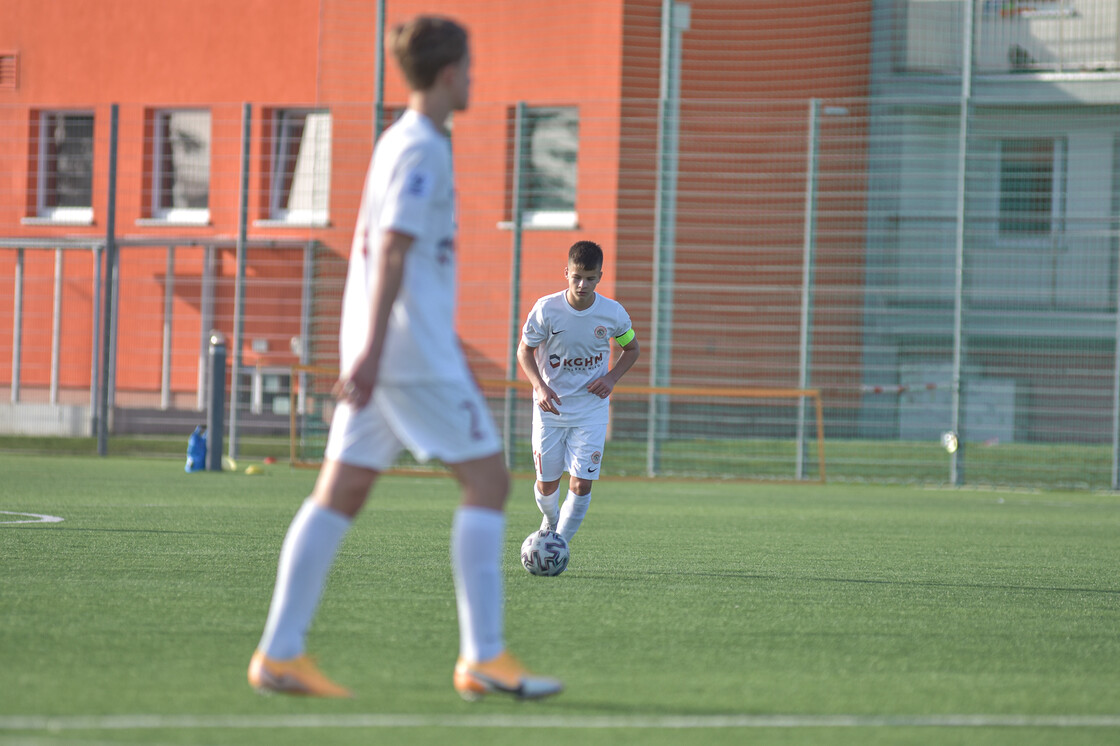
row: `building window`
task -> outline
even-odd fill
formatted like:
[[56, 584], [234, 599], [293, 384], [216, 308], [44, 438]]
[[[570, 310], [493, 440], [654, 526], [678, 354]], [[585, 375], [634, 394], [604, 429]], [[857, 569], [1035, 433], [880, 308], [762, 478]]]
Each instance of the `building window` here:
[[523, 190], [521, 197], [523, 226], [539, 228], [575, 228], [578, 224], [576, 212], [577, 170], [579, 139], [579, 116], [576, 107], [527, 108], [524, 125], [523, 140], [522, 178]]
[[55, 222], [89, 223], [93, 220], [92, 199], [93, 171], [93, 136], [94, 116], [88, 113], [58, 112], [43, 112], [39, 117], [38, 177], [37, 217]]
[[291, 369], [259, 366], [247, 372], [241, 372], [235, 394], [237, 405], [243, 410], [246, 406], [252, 414], [290, 415], [291, 393]]
[[209, 111], [192, 110], [158, 111], [154, 118], [152, 193], [152, 217], [165, 222], [202, 224], [209, 222], [209, 197], [211, 130], [211, 116]]
[[18, 86], [19, 59], [17, 54], [13, 52], [0, 52], [0, 90], [16, 90]]
[[1061, 220], [1064, 215], [1066, 142], [1065, 138], [1023, 138], [1001, 140], [1000, 148], [999, 234], [1004, 238], [1038, 238], [1049, 237], [1061, 228]]
[[303, 224], [322, 225], [328, 222], [331, 173], [331, 116], [329, 112], [313, 111], [281, 110], [275, 113], [271, 165], [269, 218], [273, 220]]

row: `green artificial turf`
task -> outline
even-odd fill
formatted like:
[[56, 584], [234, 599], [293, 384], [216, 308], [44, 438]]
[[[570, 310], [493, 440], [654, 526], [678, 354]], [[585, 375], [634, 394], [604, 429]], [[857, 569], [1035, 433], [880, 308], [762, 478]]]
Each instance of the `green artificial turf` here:
[[183, 472], [182, 460], [0, 455], [0, 510], [62, 516], [62, 523], [0, 524], [0, 743], [244, 744], [487, 743], [607, 744], [876, 743], [1116, 743], [1120, 736], [1120, 497], [1080, 492], [955, 491], [892, 486], [605, 480], [596, 484], [591, 511], [574, 543], [569, 570], [557, 578], [530, 577], [516, 561], [520, 541], [540, 523], [528, 480], [515, 480], [506, 538], [506, 632], [510, 647], [530, 665], [564, 680], [568, 691], [545, 702], [461, 702], [450, 687], [458, 637], [447, 546], [457, 488], [447, 477], [386, 476], [342, 547], [308, 643], [328, 674], [358, 693], [352, 702], [257, 696], [245, 682], [246, 665], [264, 622], [283, 533], [316, 474], [272, 464], [262, 476]]

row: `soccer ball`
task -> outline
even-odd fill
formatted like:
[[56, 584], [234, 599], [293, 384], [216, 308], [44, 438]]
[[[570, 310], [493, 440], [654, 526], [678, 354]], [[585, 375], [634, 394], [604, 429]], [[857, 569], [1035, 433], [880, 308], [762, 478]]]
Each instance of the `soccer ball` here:
[[561, 535], [553, 531], [547, 530], [540, 530], [532, 533], [525, 539], [521, 547], [521, 561], [526, 570], [533, 575], [542, 576], [557, 576], [565, 570], [569, 561], [569, 551], [567, 543]]

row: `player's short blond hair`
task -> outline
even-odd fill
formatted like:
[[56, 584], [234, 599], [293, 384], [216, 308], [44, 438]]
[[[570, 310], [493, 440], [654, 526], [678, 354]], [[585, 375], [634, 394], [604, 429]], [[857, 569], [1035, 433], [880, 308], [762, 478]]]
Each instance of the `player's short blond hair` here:
[[432, 88], [439, 72], [446, 66], [460, 62], [468, 52], [468, 32], [462, 25], [445, 17], [422, 15], [395, 26], [390, 32], [389, 45], [410, 87], [415, 90], [424, 91]]

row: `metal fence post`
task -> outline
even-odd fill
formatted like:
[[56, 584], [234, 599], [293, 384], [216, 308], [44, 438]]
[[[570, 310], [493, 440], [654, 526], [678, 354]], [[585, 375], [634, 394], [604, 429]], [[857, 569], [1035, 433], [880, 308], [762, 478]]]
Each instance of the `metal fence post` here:
[[51, 339], [51, 355], [49, 393], [49, 403], [56, 406], [59, 402], [61, 355], [61, 336], [64, 281], [64, 250], [56, 247], [55, 252]]
[[[815, 249], [818, 148], [821, 103], [820, 99], [814, 98], [809, 101], [806, 179], [806, 193], [804, 211], [802, 285], [799, 345], [799, 388], [804, 389], [808, 388], [810, 377], [811, 351], [811, 326], [812, 322]], [[806, 407], [805, 396], [800, 396], [797, 403], [795, 480], [804, 480], [805, 454], [805, 423]]]
[[242, 109], [242, 126], [239, 224], [236, 251], [236, 273], [233, 343], [231, 375], [231, 392], [229, 455], [234, 462], [239, 454], [239, 424], [237, 400], [237, 388], [242, 366], [243, 335], [244, 329], [245, 283], [247, 255], [247, 233], [251, 122], [251, 104], [244, 103]]
[[17, 251], [15, 270], [13, 316], [13, 341], [11, 391], [11, 402], [16, 403], [20, 402], [21, 376], [23, 305], [24, 277], [24, 249], [20, 247]]
[[92, 300], [91, 374], [90, 383], [90, 435], [96, 437], [98, 433], [98, 416], [100, 381], [100, 338], [102, 283], [102, 261], [103, 247], [95, 244], [92, 248], [92, 271], [93, 275]]
[[115, 227], [117, 184], [117, 161], [119, 118], [119, 104], [111, 104], [109, 161], [105, 251], [106, 265], [105, 301], [103, 307], [101, 370], [100, 383], [100, 402], [97, 415], [98, 454], [106, 457], [108, 450], [108, 426], [110, 399], [109, 393], [112, 379], [112, 366], [115, 361], [113, 350], [116, 308], [115, 303], [117, 249]]
[[385, 0], [377, 0], [376, 9], [376, 28], [374, 40], [374, 55], [375, 59], [373, 127], [371, 147], [375, 145], [382, 131], [385, 110], [384, 101], [385, 33]]
[[209, 398], [207, 413], [207, 446], [206, 469], [210, 471], [222, 471], [223, 426], [224, 422], [225, 398], [226, 343], [224, 335], [216, 330], [211, 330], [207, 371]]
[[950, 483], [960, 486], [964, 481], [964, 467], [965, 435], [963, 431], [963, 374], [965, 337], [964, 332], [964, 273], [966, 202], [965, 196], [968, 156], [968, 141], [972, 111], [971, 92], [973, 65], [973, 42], [976, 7], [975, 0], [967, 0], [965, 7], [964, 25], [962, 37], [962, 60], [959, 114], [956, 210], [954, 308], [953, 319], [953, 363], [951, 397], [951, 431], [955, 434], [957, 445], [950, 453]]
[[[649, 382], [651, 387], [668, 386], [671, 382], [673, 305], [675, 278], [675, 239], [680, 127], [681, 45], [683, 32], [690, 27], [690, 5], [676, 0], [663, 0], [661, 11], [661, 43], [660, 88], [658, 102], [657, 178], [654, 212], [654, 246], [650, 341], [652, 350]], [[660, 454], [661, 442], [668, 430], [669, 407], [665, 395], [653, 394], [649, 396], [647, 436], [647, 474], [654, 477], [660, 470]]]
[[167, 249], [164, 285], [164, 307], [162, 351], [161, 362], [161, 394], [160, 409], [165, 410], [171, 409], [171, 377], [173, 341], [172, 337], [174, 302], [175, 268], [175, 245], [169, 245]]
[[[520, 297], [523, 227], [522, 228], [523, 206], [522, 192], [523, 186], [524, 129], [526, 122], [526, 103], [521, 101], [516, 104], [515, 115], [514, 152], [512, 192], [512, 230], [513, 236], [510, 283], [510, 320], [506, 377], [511, 381], [517, 377], [517, 352], [520, 336]], [[507, 468], [513, 468], [515, 390], [508, 386], [504, 392], [504, 451]]]
[[203, 264], [200, 293], [200, 327], [201, 331], [198, 352], [198, 388], [196, 402], [196, 409], [201, 412], [206, 408], [207, 396], [207, 361], [209, 340], [207, 330], [211, 329], [214, 323], [214, 315], [217, 250], [214, 245], [208, 243], [203, 248]]

